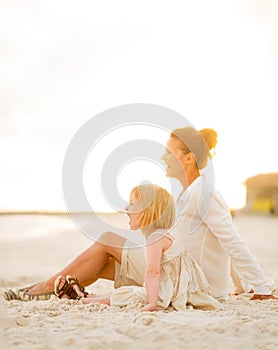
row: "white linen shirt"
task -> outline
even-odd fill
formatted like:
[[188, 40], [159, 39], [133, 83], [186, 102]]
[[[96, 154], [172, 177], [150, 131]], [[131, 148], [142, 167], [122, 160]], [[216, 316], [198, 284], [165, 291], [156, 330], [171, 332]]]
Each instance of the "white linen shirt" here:
[[272, 283], [271, 279], [266, 279], [262, 269], [237, 231], [232, 221], [229, 208], [221, 196], [206, 180], [203, 174], [193, 182], [180, 197], [176, 203], [177, 215], [175, 225], [171, 232], [172, 234], [190, 253], [200, 265], [209, 283], [212, 295], [218, 298], [228, 299], [228, 293], [231, 292], [231, 262], [235, 266], [243, 285], [253, 286], [255, 294], [271, 294], [269, 287]]

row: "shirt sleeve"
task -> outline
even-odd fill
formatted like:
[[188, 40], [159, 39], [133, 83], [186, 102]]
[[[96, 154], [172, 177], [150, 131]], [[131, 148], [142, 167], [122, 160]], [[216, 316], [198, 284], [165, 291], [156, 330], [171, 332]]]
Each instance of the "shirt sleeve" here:
[[242, 277], [246, 284], [253, 286], [255, 294], [261, 294], [270, 295], [271, 291], [269, 287], [274, 284], [271, 280], [266, 278], [264, 272], [254, 256], [249, 249], [247, 245], [243, 240], [232, 221], [229, 208], [221, 196], [218, 194], [213, 193], [210, 198], [206, 198], [206, 206], [207, 210], [204, 211], [200, 210], [200, 214], [205, 223], [213, 235], [215, 235], [222, 247], [226, 250], [237, 269], [241, 277]]

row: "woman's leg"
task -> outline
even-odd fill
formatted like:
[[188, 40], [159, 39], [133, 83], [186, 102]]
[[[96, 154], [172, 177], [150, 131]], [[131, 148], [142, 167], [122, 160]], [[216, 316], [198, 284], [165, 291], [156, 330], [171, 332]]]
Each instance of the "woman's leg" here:
[[115, 271], [114, 264], [115, 260], [121, 263], [122, 251], [126, 239], [112, 232], [107, 232], [102, 235], [98, 241], [91, 245], [88, 249], [83, 252], [68, 265], [63, 269], [45, 281], [38, 283], [32, 288], [28, 290], [28, 294], [33, 294], [53, 292], [54, 282], [59, 275], [64, 275], [62, 276], [70, 275], [77, 278], [84, 287], [94, 282], [99, 278], [114, 280], [114, 275]]

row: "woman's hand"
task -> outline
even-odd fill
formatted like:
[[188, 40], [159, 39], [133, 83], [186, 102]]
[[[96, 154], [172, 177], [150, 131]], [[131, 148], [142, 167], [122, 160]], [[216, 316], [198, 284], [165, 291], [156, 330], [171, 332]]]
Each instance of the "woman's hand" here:
[[148, 304], [142, 308], [142, 311], [155, 311], [156, 309], [156, 304], [152, 304], [150, 303]]
[[278, 300], [278, 297], [275, 296], [271, 294], [272, 295], [264, 295], [258, 294], [254, 294], [252, 298], [249, 299], [252, 300], [262, 300], [273, 299]]

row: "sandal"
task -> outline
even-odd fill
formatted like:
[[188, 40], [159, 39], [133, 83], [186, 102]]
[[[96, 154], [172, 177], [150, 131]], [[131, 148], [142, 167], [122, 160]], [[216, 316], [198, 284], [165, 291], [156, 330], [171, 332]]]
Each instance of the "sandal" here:
[[[64, 297], [62, 296], [67, 296], [69, 299], [78, 300], [82, 297], [86, 297], [87, 297], [88, 293], [84, 291], [86, 290], [81, 286], [76, 278], [74, 278], [69, 275], [66, 276], [64, 285], [60, 288], [59, 287], [61, 281], [64, 277], [60, 275], [61, 276], [58, 276], [54, 283], [54, 292], [57, 297], [62, 298]], [[79, 295], [74, 287], [74, 285], [78, 287], [81, 293], [83, 293], [83, 296]]]
[[16, 289], [18, 290], [9, 289], [3, 292], [3, 296], [5, 300], [9, 301], [14, 300], [28, 301], [37, 300], [49, 300], [54, 293], [53, 292], [34, 294], [28, 294], [28, 292], [29, 288], [26, 288], [22, 289]]
[[79, 283], [79, 282], [77, 278], [73, 278], [72, 276], [68, 275], [67, 274], [66, 279], [67, 283], [71, 285], [73, 288], [73, 286], [77, 286], [80, 291], [81, 292], [83, 293], [83, 297], [85, 297], [85, 298], [90, 294], [84, 290], [86, 289]]

